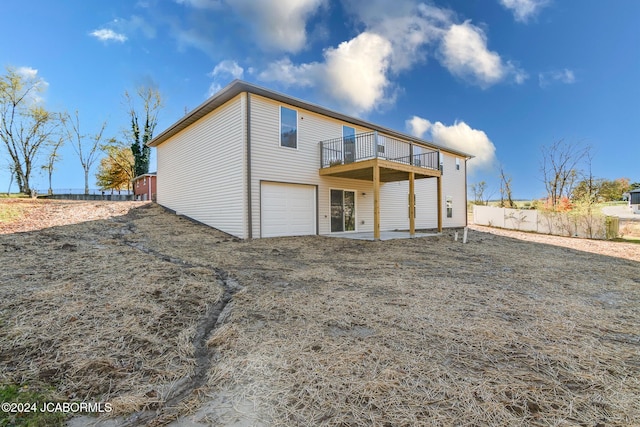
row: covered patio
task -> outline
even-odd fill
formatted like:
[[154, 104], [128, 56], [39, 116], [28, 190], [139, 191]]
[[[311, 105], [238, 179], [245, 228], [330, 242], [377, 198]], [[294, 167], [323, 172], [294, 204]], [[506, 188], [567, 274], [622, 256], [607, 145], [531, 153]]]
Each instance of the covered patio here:
[[[442, 175], [439, 166], [440, 153], [421, 145], [399, 140], [373, 132], [320, 142], [321, 160], [319, 175], [373, 181], [373, 240], [383, 240], [380, 228], [380, 183], [399, 181], [409, 181], [409, 237], [415, 237], [415, 179], [437, 178], [437, 225], [438, 231], [442, 231]], [[350, 233], [351, 235], [364, 233]]]

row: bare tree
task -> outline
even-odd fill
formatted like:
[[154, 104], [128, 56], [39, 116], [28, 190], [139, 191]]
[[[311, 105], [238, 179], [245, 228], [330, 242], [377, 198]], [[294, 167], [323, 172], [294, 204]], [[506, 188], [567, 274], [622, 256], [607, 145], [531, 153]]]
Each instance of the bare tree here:
[[55, 114], [51, 113], [44, 108], [40, 96], [46, 85], [42, 79], [36, 77], [34, 73], [27, 73], [8, 67], [4, 76], [0, 76], [0, 138], [4, 143], [13, 164], [12, 169], [21, 193], [31, 193], [30, 180], [37, 157], [43, 145], [49, 140], [59, 123]]
[[89, 194], [89, 173], [92, 166], [98, 158], [99, 152], [99, 148], [101, 144], [104, 130], [108, 122], [103, 123], [98, 133], [90, 135], [83, 134], [80, 129], [79, 113], [76, 109], [74, 117], [72, 117], [67, 113], [65, 117], [65, 123], [69, 140], [73, 142], [72, 146], [78, 156], [84, 172], [84, 178], [85, 186], [84, 190], [85, 194]]
[[479, 205], [485, 204], [484, 199], [484, 195], [487, 189], [487, 185], [485, 181], [479, 181], [481, 182], [471, 184], [470, 188], [474, 198], [474, 204]]
[[63, 135], [59, 135], [58, 138], [53, 140], [50, 145], [51, 149], [47, 158], [47, 163], [41, 167], [46, 171], [48, 175], [48, 182], [49, 186], [48, 190], [48, 194], [51, 195], [53, 194], [52, 183], [52, 176], [54, 168], [54, 165], [61, 157], [58, 151], [64, 143], [67, 138]]
[[570, 198], [574, 186], [581, 173], [581, 164], [590, 152], [590, 147], [585, 147], [577, 143], [569, 143], [563, 140], [558, 140], [550, 145], [542, 147], [542, 159], [540, 168], [547, 193], [548, 198], [553, 208], [557, 207], [563, 197]]
[[512, 194], [511, 183], [512, 179], [510, 175], [505, 174], [503, 166], [500, 166], [500, 177], [501, 181], [500, 185], [501, 203], [501, 207], [506, 207], [511, 208], [516, 207], [512, 199]]

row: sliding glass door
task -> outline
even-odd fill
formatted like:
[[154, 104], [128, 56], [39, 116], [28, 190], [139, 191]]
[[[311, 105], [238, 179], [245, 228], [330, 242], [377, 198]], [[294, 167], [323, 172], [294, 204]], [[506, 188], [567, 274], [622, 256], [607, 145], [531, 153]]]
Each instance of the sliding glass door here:
[[355, 205], [355, 191], [331, 190], [331, 232], [355, 231], [355, 222], [356, 218]]

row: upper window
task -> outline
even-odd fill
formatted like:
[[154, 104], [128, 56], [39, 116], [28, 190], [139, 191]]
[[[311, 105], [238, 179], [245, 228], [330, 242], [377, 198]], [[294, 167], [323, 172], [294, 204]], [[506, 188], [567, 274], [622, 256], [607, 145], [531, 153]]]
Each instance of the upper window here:
[[297, 111], [281, 106], [280, 109], [280, 145], [284, 147], [297, 148]]
[[458, 158], [456, 158], [456, 170], [460, 170], [460, 159]]

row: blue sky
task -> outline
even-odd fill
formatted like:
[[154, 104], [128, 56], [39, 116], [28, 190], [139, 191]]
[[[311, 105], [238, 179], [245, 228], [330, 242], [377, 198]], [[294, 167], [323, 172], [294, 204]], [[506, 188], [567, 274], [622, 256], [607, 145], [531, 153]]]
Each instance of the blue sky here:
[[[499, 197], [498, 166], [511, 176], [515, 198], [543, 197], [544, 188], [539, 171], [541, 147], [560, 139], [592, 146], [594, 175], [607, 178], [627, 177], [640, 182], [638, 126], [640, 119], [640, 1], [634, 0], [473, 0], [427, 1], [403, 0], [65, 0], [4, 0], [0, 20], [0, 64], [35, 73], [48, 84], [43, 99], [50, 111], [79, 111], [81, 124], [86, 132], [97, 132], [105, 119], [109, 122], [105, 135], [121, 138], [128, 121], [122, 93], [143, 84], [158, 86], [166, 103], [159, 115], [158, 133], [236, 77], [476, 155], [470, 163], [469, 183], [486, 180], [494, 197]], [[74, 151], [67, 146], [53, 176], [53, 188], [83, 188], [83, 171]], [[4, 147], [0, 148], [0, 191], [5, 191], [9, 183]], [[38, 171], [34, 177], [35, 188], [47, 189], [47, 178]]]

